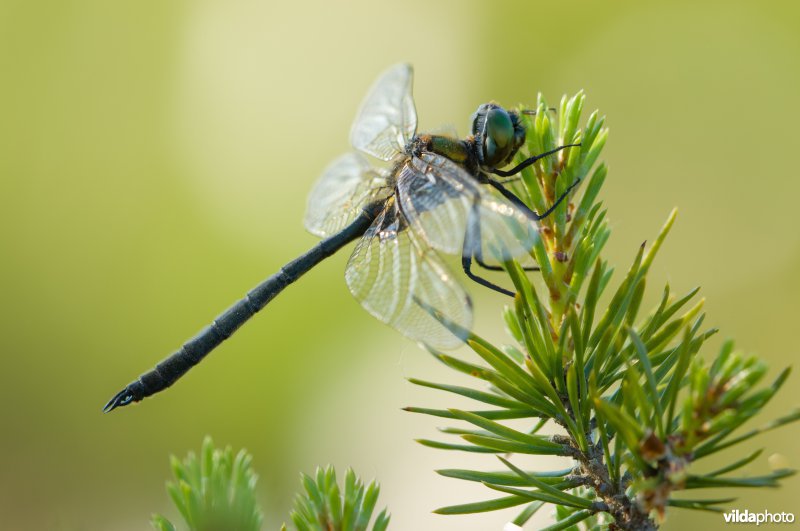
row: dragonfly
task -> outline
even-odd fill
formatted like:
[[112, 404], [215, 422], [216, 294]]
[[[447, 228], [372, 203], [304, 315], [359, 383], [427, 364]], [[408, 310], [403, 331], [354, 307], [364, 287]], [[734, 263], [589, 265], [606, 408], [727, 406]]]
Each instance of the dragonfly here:
[[472, 328], [473, 305], [469, 294], [444, 261], [441, 254], [461, 255], [461, 266], [468, 279], [505, 295], [515, 295], [472, 271], [473, 260], [489, 271], [502, 268], [488, 263], [486, 254], [499, 261], [529, 257], [539, 235], [539, 221], [551, 213], [579, 181], [574, 182], [545, 212], [535, 213], [497, 178], [512, 178], [542, 158], [580, 144], [569, 144], [529, 158], [505, 171], [525, 141], [526, 132], [519, 113], [494, 103], [481, 104], [472, 116], [471, 135], [463, 140], [447, 134], [417, 134], [417, 116], [412, 93], [413, 70], [409, 64], [397, 64], [382, 74], [370, 89], [357, 114], [349, 137], [355, 150], [334, 160], [324, 171], [310, 193], [304, 221], [306, 229], [323, 240], [259, 284], [163, 361], [122, 389], [103, 407], [105, 412], [137, 402], [171, 386], [294, 281], [351, 242], [358, 240], [345, 269], [345, 281], [352, 294], [370, 314], [412, 339], [437, 349], [457, 348], [464, 341], [435, 317], [433, 310], [464, 331]]

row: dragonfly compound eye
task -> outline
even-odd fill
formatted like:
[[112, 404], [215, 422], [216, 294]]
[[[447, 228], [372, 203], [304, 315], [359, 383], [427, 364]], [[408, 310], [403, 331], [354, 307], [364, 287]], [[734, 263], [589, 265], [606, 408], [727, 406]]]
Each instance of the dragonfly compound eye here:
[[494, 167], [499, 165], [505, 161], [513, 152], [515, 145], [515, 128], [509, 113], [504, 109], [500, 107], [489, 109], [485, 116], [485, 120], [483, 140], [483, 146], [484, 164], [490, 167]]

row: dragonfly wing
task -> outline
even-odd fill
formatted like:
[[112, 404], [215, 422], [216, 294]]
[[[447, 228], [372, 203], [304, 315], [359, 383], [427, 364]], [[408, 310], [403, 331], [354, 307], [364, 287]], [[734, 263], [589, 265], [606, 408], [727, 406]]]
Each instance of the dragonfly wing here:
[[414, 340], [423, 342], [435, 348], [455, 348], [463, 342], [464, 337], [458, 337], [431, 315], [424, 307], [435, 310], [464, 330], [470, 331], [472, 323], [472, 304], [468, 294], [434, 250], [418, 240], [412, 232], [408, 230], [404, 219], [395, 202], [391, 201], [358, 243], [347, 265], [345, 276], [349, 288], [355, 297], [370, 314]]
[[398, 64], [383, 73], [371, 88], [361, 106], [353, 125], [350, 138], [353, 146], [361, 151], [388, 162], [404, 149], [406, 144], [412, 139], [416, 131], [417, 119], [412, 93], [413, 70], [409, 64]]
[[385, 182], [380, 172], [371, 166], [365, 157], [356, 153], [347, 153], [334, 160], [323, 172], [309, 194], [304, 224], [308, 231], [320, 237], [327, 237], [340, 231], [355, 219], [369, 202], [379, 199], [382, 192], [390, 191], [381, 187]]
[[423, 153], [418, 157], [412, 157], [398, 170], [397, 183], [397, 195], [400, 206], [413, 230], [430, 245], [443, 252], [459, 255], [465, 247], [471, 255], [482, 250], [485, 255], [503, 261], [513, 258], [523, 258], [529, 255], [539, 237], [538, 226], [526, 213], [503, 197], [493, 195], [486, 186], [481, 184], [465, 169], [445, 157], [432, 153]]
[[465, 170], [444, 157], [428, 158], [423, 154], [426, 159], [411, 157], [400, 166], [397, 173], [397, 196], [400, 208], [414, 231], [432, 246], [445, 253], [460, 254], [463, 243], [470, 209], [480, 195], [479, 185]]

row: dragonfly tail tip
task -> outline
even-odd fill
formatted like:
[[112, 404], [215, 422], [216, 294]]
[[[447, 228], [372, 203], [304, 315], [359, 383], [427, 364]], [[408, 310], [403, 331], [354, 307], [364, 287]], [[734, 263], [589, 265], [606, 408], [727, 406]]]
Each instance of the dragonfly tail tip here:
[[103, 413], [108, 413], [117, 408], [123, 406], [127, 405], [133, 401], [133, 396], [130, 392], [127, 387], [118, 393], [110, 400], [106, 404], [103, 408]]

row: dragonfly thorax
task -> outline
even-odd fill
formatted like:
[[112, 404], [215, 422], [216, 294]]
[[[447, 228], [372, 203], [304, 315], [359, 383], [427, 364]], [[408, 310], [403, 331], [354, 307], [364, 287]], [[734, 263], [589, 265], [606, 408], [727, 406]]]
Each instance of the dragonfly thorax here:
[[403, 152], [395, 158], [395, 169], [400, 167], [408, 156], [417, 157], [426, 152], [440, 155], [460, 165], [476, 177], [509, 164], [525, 141], [525, 130], [516, 111], [509, 111], [494, 103], [488, 103], [480, 106], [472, 117], [471, 135], [464, 140], [445, 135], [431, 134], [418, 134], [413, 136], [404, 147]]
[[477, 166], [477, 156], [470, 140], [463, 140], [444, 135], [424, 134], [420, 134], [413, 137], [406, 147], [405, 152], [406, 155], [418, 157], [423, 153], [428, 152], [444, 156], [452, 161], [471, 169], [473, 166]]

